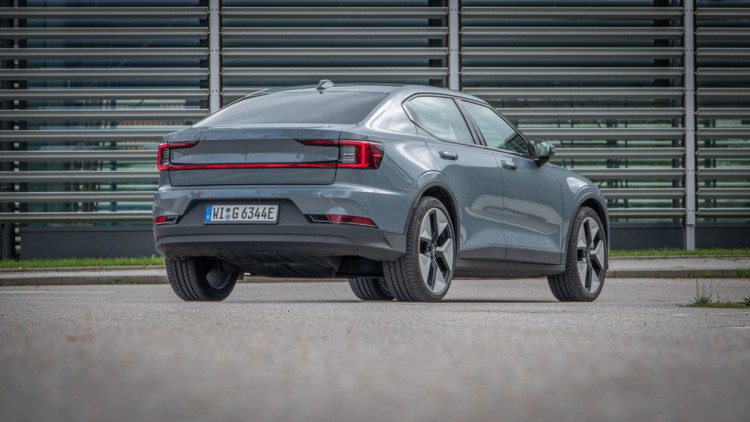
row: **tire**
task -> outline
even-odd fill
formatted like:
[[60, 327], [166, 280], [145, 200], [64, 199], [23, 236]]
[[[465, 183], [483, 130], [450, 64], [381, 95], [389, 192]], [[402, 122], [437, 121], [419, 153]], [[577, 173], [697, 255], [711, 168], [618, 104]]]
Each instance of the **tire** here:
[[549, 286], [554, 296], [560, 301], [590, 302], [596, 299], [601, 292], [605, 279], [607, 267], [608, 253], [606, 231], [597, 213], [589, 207], [582, 207], [578, 212], [571, 226], [566, 254], [566, 265], [564, 273], [548, 276]]
[[347, 280], [353, 292], [360, 300], [370, 301], [374, 300], [379, 301], [389, 301], [395, 298], [385, 289], [383, 278], [373, 277], [352, 277]]
[[413, 212], [407, 228], [406, 254], [396, 261], [383, 263], [384, 277], [387, 290], [399, 301], [440, 301], [448, 291], [454, 274], [456, 257], [456, 245], [452, 221], [446, 207], [435, 197], [423, 197], [418, 203]]
[[182, 299], [186, 301], [221, 301], [227, 298], [235, 286], [240, 274], [236, 272], [226, 272], [218, 270], [218, 265], [206, 259], [192, 258], [184, 260], [174, 260], [167, 258], [165, 262], [169, 281], [175, 293]]

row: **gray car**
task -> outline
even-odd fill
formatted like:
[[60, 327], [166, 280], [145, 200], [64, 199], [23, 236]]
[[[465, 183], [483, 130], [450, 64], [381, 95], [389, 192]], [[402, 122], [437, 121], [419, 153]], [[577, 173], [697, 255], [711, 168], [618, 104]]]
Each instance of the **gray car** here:
[[490, 277], [495, 278], [547, 276], [553, 294], [560, 301], [592, 301], [600, 294], [608, 264], [608, 222], [605, 198], [592, 182], [573, 172], [548, 164], [555, 148], [547, 142], [530, 142], [482, 99], [456, 91], [424, 86], [356, 85], [336, 86], [328, 80], [316, 86], [266, 90], [244, 97], [185, 130], [167, 135], [158, 152], [160, 186], [154, 200], [154, 234], [157, 250], [165, 256], [169, 281], [177, 295], [185, 300], [224, 300], [244, 273], [272, 277], [347, 277], [354, 294], [362, 300], [436, 301], [444, 298], [454, 277]]

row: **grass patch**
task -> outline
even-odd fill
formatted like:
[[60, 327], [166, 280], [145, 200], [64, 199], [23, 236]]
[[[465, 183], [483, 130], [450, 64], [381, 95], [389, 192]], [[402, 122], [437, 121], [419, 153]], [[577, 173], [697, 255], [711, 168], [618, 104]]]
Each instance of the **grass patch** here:
[[750, 309], [750, 296], [746, 297], [740, 302], [722, 301], [719, 294], [719, 289], [720, 283], [715, 284], [711, 282], [705, 283], [700, 283], [696, 279], [696, 292], [692, 303], [685, 305], [689, 307], [710, 308]]
[[610, 257], [654, 257], [685, 256], [708, 256], [731, 257], [745, 257], [750, 256], [750, 249], [725, 249], [721, 248], [703, 249], [697, 249], [690, 251], [682, 249], [668, 248], [651, 248], [653, 249], [631, 250], [622, 250], [614, 249], [610, 251]]
[[108, 266], [138, 266], [142, 267], [153, 266], [164, 266], [164, 258], [160, 256], [151, 256], [149, 257], [127, 257], [105, 258], [76, 258], [76, 257], [61, 259], [39, 259], [17, 260], [0, 260], [0, 268], [5, 269], [23, 269], [46, 268], [85, 267]]

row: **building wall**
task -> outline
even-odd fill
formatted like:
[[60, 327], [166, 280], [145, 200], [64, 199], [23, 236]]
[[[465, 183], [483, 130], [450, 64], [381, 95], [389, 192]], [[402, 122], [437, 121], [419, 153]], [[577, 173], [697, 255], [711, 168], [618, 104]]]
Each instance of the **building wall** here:
[[[134, 254], [133, 244], [146, 255], [154, 252], [149, 240], [151, 198], [156, 186], [155, 152], [162, 135], [194, 123], [215, 107], [269, 86], [311, 84], [325, 78], [339, 82], [378, 82], [438, 85], [458, 88], [488, 100], [534, 139], [549, 139], [559, 147], [554, 162], [588, 176], [606, 191], [613, 223], [612, 247], [693, 246], [688, 233], [695, 233], [694, 246], [750, 246], [750, 61], [750, 1], [653, 1], [361, 0], [342, 1], [173, 0], [0, 0], [0, 238], [3, 257]], [[211, 10], [219, 15], [212, 29]], [[219, 47], [212, 59], [211, 40]]]

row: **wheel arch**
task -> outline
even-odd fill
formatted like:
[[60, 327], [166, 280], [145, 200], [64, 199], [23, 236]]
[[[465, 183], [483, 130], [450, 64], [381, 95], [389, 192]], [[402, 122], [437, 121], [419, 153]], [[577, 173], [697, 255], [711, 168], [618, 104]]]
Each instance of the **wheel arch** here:
[[458, 239], [460, 235], [460, 217], [454, 194], [448, 185], [439, 180], [433, 180], [424, 184], [419, 190], [412, 203], [404, 229], [404, 233], [407, 228], [417, 204], [423, 197], [428, 196], [434, 197], [442, 202], [448, 210], [453, 224], [453, 230]]
[[610, 226], [608, 218], [608, 212], [603, 197], [600, 192], [598, 196], [595, 192], [588, 192], [580, 197], [570, 216], [570, 221], [564, 244], [564, 251], [567, 251], [568, 243], [570, 240], [573, 228], [573, 221], [582, 207], [589, 207], [596, 213], [604, 227], [606, 235], [607, 255], [609, 255], [609, 250], [611, 241], [610, 236]]

